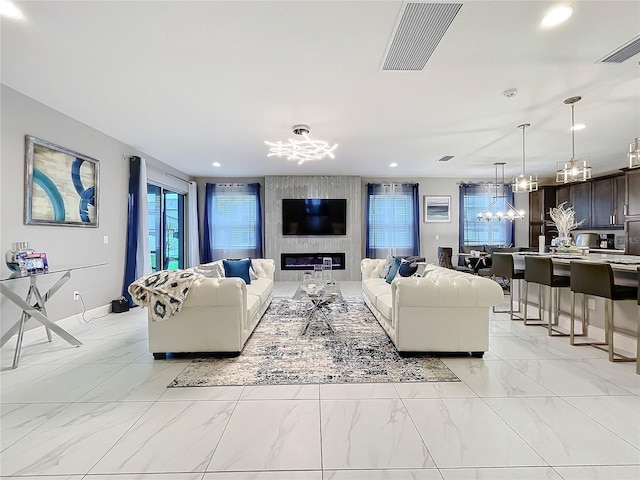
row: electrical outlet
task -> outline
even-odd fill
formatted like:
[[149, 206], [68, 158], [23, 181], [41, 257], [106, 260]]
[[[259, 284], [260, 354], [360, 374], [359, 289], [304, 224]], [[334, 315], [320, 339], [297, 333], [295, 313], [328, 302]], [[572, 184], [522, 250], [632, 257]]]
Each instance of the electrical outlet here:
[[589, 298], [587, 304], [589, 310], [595, 310], [595, 299]]
[[73, 294], [73, 300], [75, 301], [79, 300], [80, 296], [80, 292], [78, 291], [74, 291]]

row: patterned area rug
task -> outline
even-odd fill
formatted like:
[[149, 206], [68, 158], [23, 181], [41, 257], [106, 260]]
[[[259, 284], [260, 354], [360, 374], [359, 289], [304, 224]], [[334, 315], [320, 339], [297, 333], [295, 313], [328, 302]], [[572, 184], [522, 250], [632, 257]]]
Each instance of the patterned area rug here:
[[331, 318], [336, 334], [331, 333], [327, 326], [316, 316], [305, 335], [300, 335], [310, 308], [310, 303], [293, 301], [288, 298], [276, 297], [250, 338], [239, 356], [230, 358], [205, 357], [195, 359], [168, 387], [182, 387], [232, 385], [255, 385], [331, 383], [412, 382], [460, 381], [440, 359], [424, 355], [401, 357], [380, 325], [361, 299], [347, 298], [330, 306], [331, 310], [327, 315]]

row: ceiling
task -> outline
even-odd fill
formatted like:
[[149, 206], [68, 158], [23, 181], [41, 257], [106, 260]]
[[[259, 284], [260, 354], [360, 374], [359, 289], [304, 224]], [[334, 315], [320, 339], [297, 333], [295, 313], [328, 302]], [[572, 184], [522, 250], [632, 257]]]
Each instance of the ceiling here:
[[[552, 29], [542, 29], [538, 22], [555, 1], [465, 1], [423, 71], [382, 71], [381, 65], [404, 1], [67, 1], [38, 1], [16, 2], [26, 18], [19, 20], [1, 19], [1, 77], [2, 83], [193, 176], [332, 175], [358, 175], [370, 177], [454, 177], [462, 179], [494, 178], [493, 162], [506, 162], [506, 176], [521, 173], [522, 133], [516, 126], [527, 121], [532, 125], [526, 132], [527, 170], [551, 178], [557, 163], [571, 157], [571, 110], [562, 100], [575, 94], [584, 97], [575, 107], [576, 121], [587, 123], [587, 129], [575, 133], [576, 158], [590, 157], [595, 175], [625, 167], [628, 144], [640, 134], [640, 54], [618, 65], [595, 62], [640, 34], [640, 1], [573, 1], [574, 15], [564, 24]], [[335, 158], [299, 164], [268, 156], [264, 140], [288, 140], [293, 124], [309, 124], [312, 137], [339, 144]], [[517, 87], [517, 96], [507, 99], [501, 92]], [[444, 155], [456, 156], [449, 162], [437, 162]]]

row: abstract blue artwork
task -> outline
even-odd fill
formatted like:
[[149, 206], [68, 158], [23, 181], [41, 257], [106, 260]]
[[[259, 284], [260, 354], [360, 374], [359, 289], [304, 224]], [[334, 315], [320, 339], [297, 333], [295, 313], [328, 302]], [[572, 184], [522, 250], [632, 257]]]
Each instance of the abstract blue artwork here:
[[64, 225], [98, 227], [98, 194], [99, 162], [94, 159], [32, 136], [26, 136], [26, 179], [25, 204], [25, 224]]

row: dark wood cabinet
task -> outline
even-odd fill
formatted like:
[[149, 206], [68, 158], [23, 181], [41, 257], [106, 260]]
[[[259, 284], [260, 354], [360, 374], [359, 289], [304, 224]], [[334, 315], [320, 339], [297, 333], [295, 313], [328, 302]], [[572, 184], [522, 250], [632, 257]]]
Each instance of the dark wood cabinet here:
[[546, 222], [550, 220], [549, 210], [556, 205], [556, 186], [542, 186], [537, 191], [529, 193], [529, 246], [535, 248], [539, 246], [539, 235], [545, 235], [545, 245], [549, 245], [553, 237]]
[[569, 204], [570, 200], [570, 186], [566, 185], [566, 186], [557, 187], [556, 190], [556, 206], [560, 205], [561, 203], [565, 203]]
[[625, 253], [629, 255], [640, 255], [640, 217], [634, 217], [636, 218], [631, 220], [627, 219], [625, 223]]
[[626, 171], [626, 202], [627, 208], [625, 214], [630, 217], [635, 216], [640, 216], [640, 169]]
[[585, 182], [581, 183], [577, 183], [570, 186], [570, 204], [574, 207], [575, 213], [575, 221], [579, 222], [584, 219], [584, 221], [579, 228], [583, 229], [591, 227], [591, 182]]
[[592, 200], [591, 211], [591, 226], [594, 228], [621, 228], [624, 224], [625, 182], [624, 175], [597, 179], [591, 182], [591, 196]]
[[542, 186], [537, 191], [529, 193], [529, 222], [544, 222], [550, 220], [549, 212], [550, 208], [556, 207], [556, 190], [554, 186]]
[[635, 169], [626, 171], [625, 178], [626, 189], [625, 200], [625, 243], [625, 253], [632, 255], [640, 255], [640, 169]]
[[614, 226], [621, 228], [624, 226], [626, 214], [626, 181], [625, 174], [621, 176], [615, 177], [615, 200], [616, 198], [614, 209]]

